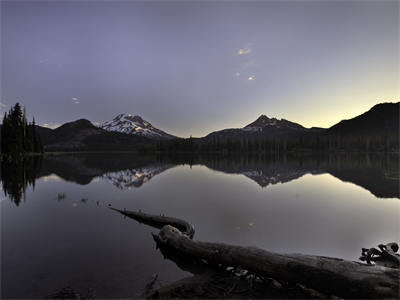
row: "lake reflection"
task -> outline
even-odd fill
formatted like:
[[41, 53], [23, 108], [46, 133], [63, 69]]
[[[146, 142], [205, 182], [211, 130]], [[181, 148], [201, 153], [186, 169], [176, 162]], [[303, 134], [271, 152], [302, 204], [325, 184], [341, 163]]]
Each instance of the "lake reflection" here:
[[[156, 249], [150, 233], [156, 230], [122, 217], [107, 208], [109, 204], [117, 208], [138, 209], [155, 214], [161, 213], [190, 221], [196, 228], [195, 239], [261, 247], [272, 251], [305, 253], [339, 257], [356, 260], [362, 247], [372, 247], [379, 243], [399, 240], [399, 219], [400, 213], [398, 155], [334, 155], [325, 157], [295, 156], [271, 157], [214, 157], [139, 157], [126, 154], [90, 154], [84, 155], [58, 155], [33, 158], [22, 166], [2, 166], [1, 180], [5, 196], [1, 200], [2, 274], [2, 297], [43, 297], [65, 286], [71, 286], [78, 290], [94, 289], [97, 297], [132, 297], [139, 294], [155, 272], [164, 284], [185, 277], [190, 274], [179, 269], [174, 262], [164, 259]], [[57, 194], [65, 194], [65, 198], [60, 198]]]

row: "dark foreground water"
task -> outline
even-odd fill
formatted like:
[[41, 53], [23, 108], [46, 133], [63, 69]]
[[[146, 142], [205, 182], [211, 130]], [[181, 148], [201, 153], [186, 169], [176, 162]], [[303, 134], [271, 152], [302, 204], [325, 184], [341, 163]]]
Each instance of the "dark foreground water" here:
[[205, 157], [173, 158], [139, 157], [127, 154], [46, 156], [27, 162], [22, 166], [3, 165], [1, 174], [3, 193], [1, 201], [1, 298], [42, 298], [68, 285], [83, 294], [88, 289], [94, 290], [98, 298], [134, 297], [141, 293], [154, 274], [158, 274], [159, 283], [169, 283], [190, 275], [156, 250], [150, 233], [158, 230], [137, 223], [107, 208], [110, 203], [115, 208], [140, 209], [148, 213], [168, 215], [184, 219], [194, 224], [196, 230], [195, 239], [261, 247], [272, 251], [306, 253], [357, 260], [361, 247], [370, 247], [383, 243], [400, 240], [400, 213], [398, 156], [384, 155], [348, 155], [321, 157]]

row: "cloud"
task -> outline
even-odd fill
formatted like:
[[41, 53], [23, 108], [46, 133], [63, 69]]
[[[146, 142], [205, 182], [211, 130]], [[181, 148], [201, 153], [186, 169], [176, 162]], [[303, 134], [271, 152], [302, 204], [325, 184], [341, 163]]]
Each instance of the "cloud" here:
[[78, 98], [74, 97], [72, 98], [71, 98], [75, 104], [79, 104], [80, 102], [80, 100]]
[[252, 49], [248, 47], [244, 47], [244, 48], [239, 49], [237, 53], [239, 55], [243, 55], [250, 54], [252, 51]]
[[62, 125], [59, 123], [44, 123], [39, 125], [46, 128], [54, 129]]
[[0, 107], [3, 108], [7, 106], [6, 104], [0, 102]]
[[240, 76], [241, 75], [240, 72], [236, 72], [235, 75], [236, 76]]
[[45, 59], [39, 60], [39, 63], [42, 64], [47, 62], [50, 60], [47, 58]]
[[251, 76], [250, 77], [249, 75], [248, 80], [251, 81], [255, 80], [255, 76], [253, 75]]

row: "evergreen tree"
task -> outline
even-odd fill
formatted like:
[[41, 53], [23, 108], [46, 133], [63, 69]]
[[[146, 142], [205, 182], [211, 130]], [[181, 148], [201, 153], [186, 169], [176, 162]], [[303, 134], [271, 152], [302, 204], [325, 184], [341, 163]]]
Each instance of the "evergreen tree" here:
[[17, 156], [25, 153], [36, 152], [43, 153], [43, 148], [40, 137], [36, 132], [34, 118], [32, 123], [28, 125], [26, 118], [26, 113], [25, 109], [22, 111], [20, 104], [16, 103], [10, 110], [8, 114], [4, 114], [3, 122], [1, 130], [1, 153], [10, 156]]

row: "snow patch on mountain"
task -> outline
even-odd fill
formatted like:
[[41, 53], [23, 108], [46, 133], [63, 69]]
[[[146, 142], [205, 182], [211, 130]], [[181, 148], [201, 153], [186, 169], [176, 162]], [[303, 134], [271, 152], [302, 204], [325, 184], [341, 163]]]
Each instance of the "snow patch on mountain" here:
[[99, 128], [109, 131], [119, 132], [127, 134], [133, 134], [143, 136], [154, 139], [172, 139], [176, 137], [169, 134], [155, 127], [150, 123], [142, 119], [140, 116], [136, 115], [135, 116], [128, 114], [120, 114], [112, 120], [101, 124]]

